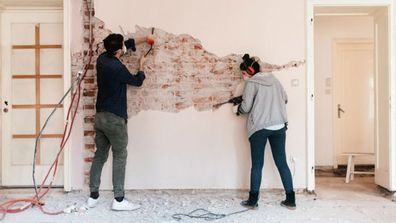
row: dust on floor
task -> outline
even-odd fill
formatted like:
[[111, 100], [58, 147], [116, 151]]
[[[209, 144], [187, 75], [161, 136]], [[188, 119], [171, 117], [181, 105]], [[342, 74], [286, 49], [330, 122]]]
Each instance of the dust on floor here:
[[[344, 184], [344, 178], [332, 177], [316, 179], [316, 196], [301, 192], [297, 194], [297, 210], [292, 211], [284, 208], [279, 205], [284, 196], [280, 190], [262, 190], [258, 210], [253, 210], [221, 219], [214, 222], [253, 223], [291, 222], [296, 223], [317, 222], [336, 223], [357, 222], [361, 223], [370, 222], [396, 222], [396, 204], [377, 189], [372, 177], [358, 177], [349, 184]], [[142, 205], [141, 209], [130, 212], [115, 212], [110, 210], [112, 199], [112, 194], [109, 190], [101, 192], [100, 203], [97, 207], [84, 212], [77, 212], [53, 216], [44, 215], [36, 208], [31, 208], [19, 214], [7, 214], [4, 220], [0, 222], [27, 223], [84, 223], [99, 222], [107, 223], [114, 222], [118, 223], [129, 222], [147, 223], [206, 222], [206, 220], [183, 218], [179, 222], [171, 217], [176, 213], [187, 213], [198, 208], [204, 208], [216, 213], [226, 214], [244, 209], [238, 203], [246, 197], [248, 192], [237, 190], [134, 190], [127, 192], [126, 197], [130, 200]], [[64, 193], [59, 189], [52, 192], [44, 198], [46, 210], [53, 211], [61, 210], [71, 205], [79, 207], [84, 204], [87, 197], [87, 192], [77, 192]], [[0, 201], [3, 202], [9, 199], [25, 197], [32, 197], [34, 191], [28, 190], [7, 189], [0, 191]]]

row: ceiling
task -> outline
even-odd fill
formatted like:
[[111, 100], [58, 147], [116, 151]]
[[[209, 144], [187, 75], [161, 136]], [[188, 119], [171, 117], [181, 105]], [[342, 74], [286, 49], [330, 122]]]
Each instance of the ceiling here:
[[63, 0], [0, 0], [0, 8], [4, 8], [11, 7], [11, 8], [18, 7], [62, 7], [63, 5]]
[[347, 7], [345, 6], [341, 7], [315, 7], [314, 12], [316, 17], [317, 16], [371, 16], [373, 15], [380, 10], [385, 10], [386, 8], [387, 7], [379, 6], [362, 7], [350, 6]]

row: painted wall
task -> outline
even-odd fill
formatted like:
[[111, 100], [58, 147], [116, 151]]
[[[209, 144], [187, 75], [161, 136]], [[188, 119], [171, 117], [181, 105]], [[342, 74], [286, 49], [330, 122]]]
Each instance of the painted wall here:
[[[85, 157], [82, 137], [83, 133], [83, 124], [82, 111], [80, 110], [77, 114], [75, 120], [75, 125], [70, 138], [69, 142], [71, 151], [70, 150], [71, 164], [70, 168], [71, 176], [71, 190], [81, 189], [88, 186], [84, 181], [85, 177], [84, 172], [84, 161], [83, 157]], [[81, 8], [82, 4], [82, 0], [70, 0], [70, 20], [71, 28], [70, 39], [71, 53], [72, 55], [81, 51], [83, 47], [81, 43], [83, 36], [82, 12]]]
[[332, 44], [334, 39], [351, 38], [373, 38], [374, 29], [373, 18], [368, 16], [345, 17], [323, 16], [315, 17], [314, 35], [315, 41], [315, 93], [316, 97], [315, 114], [315, 125], [316, 130], [315, 141], [315, 145], [316, 149], [315, 154], [315, 166], [333, 166], [334, 159], [332, 122], [333, 114], [332, 101], [333, 97], [332, 66]]
[[[132, 189], [151, 188], [249, 188], [250, 154], [244, 118], [234, 116], [231, 112], [231, 107], [227, 105], [214, 112], [198, 112], [191, 108], [177, 113], [170, 113], [154, 111], [145, 111], [129, 118], [128, 123], [129, 138], [126, 188]], [[218, 56], [224, 56], [231, 53], [242, 53], [247, 52], [258, 56], [263, 60], [270, 63], [282, 64], [294, 59], [303, 59], [305, 55], [305, 5], [303, 0], [271, 1], [248, 0], [242, 6], [239, 0], [231, 0], [212, 1], [208, 0], [194, 1], [172, 0], [161, 3], [153, 0], [141, 1], [118, 0], [117, 4], [104, 0], [95, 0], [95, 16], [104, 21], [107, 28], [120, 33], [119, 25], [126, 31], [134, 32], [135, 25], [150, 27], [154, 26], [175, 34], [187, 33], [201, 40], [204, 48]], [[305, 189], [306, 175], [305, 113], [305, 67], [276, 73], [289, 95], [288, 111], [289, 119], [289, 128], [287, 140], [287, 157], [295, 157], [295, 163], [290, 162], [291, 169], [294, 174], [295, 187]], [[282, 188], [281, 181], [273, 162], [269, 148], [267, 146], [264, 175], [263, 187]], [[102, 175], [102, 188], [111, 189], [111, 156]], [[73, 146], [82, 146], [81, 134], [73, 133]], [[77, 174], [73, 180], [73, 188], [76, 189], [82, 185], [81, 176]], [[83, 173], [83, 167], [76, 164], [75, 173]], [[73, 12], [80, 11], [80, 6], [73, 5]], [[249, 8], [249, 13], [240, 9]], [[85, 152], [76, 149], [80, 155]], [[292, 88], [291, 84], [292, 80], [296, 83]], [[73, 33], [73, 39], [78, 37]]]

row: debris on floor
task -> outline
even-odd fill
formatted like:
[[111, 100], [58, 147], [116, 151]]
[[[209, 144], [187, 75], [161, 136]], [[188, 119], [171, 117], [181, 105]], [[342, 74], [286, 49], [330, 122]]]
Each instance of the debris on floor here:
[[[45, 209], [55, 211], [63, 210], [68, 213], [55, 216], [44, 215], [36, 208], [31, 208], [24, 212], [17, 214], [7, 214], [2, 222], [35, 223], [80, 223], [93, 222], [104, 223], [115, 222], [119, 223], [128, 222], [151, 223], [200, 222], [207, 222], [202, 219], [194, 219], [183, 217], [178, 221], [171, 217], [178, 212], [186, 214], [198, 208], [202, 208], [214, 213], [223, 214], [239, 211], [245, 209], [238, 203], [247, 197], [247, 191], [237, 190], [135, 190], [127, 191], [126, 198], [133, 202], [141, 204], [142, 208], [129, 212], [117, 212], [109, 210], [113, 199], [111, 191], [101, 191], [99, 204], [96, 208], [88, 209], [84, 206], [88, 193], [80, 191], [64, 193], [59, 189], [51, 192], [45, 199]], [[344, 178], [332, 177], [325, 177], [316, 179], [316, 196], [301, 192], [297, 193], [297, 210], [292, 211], [282, 207], [278, 204], [284, 199], [283, 191], [279, 190], [262, 190], [258, 209], [240, 213], [217, 220], [215, 222], [239, 223], [243, 222], [252, 223], [290, 222], [297, 223], [315, 222], [338, 223], [357, 222], [361, 223], [372, 222], [391, 223], [396, 219], [396, 203], [379, 192], [371, 177], [358, 177], [349, 184], [344, 184]], [[2, 189], [0, 193], [0, 200], [3, 201], [12, 198], [30, 197], [33, 191], [26, 189]]]

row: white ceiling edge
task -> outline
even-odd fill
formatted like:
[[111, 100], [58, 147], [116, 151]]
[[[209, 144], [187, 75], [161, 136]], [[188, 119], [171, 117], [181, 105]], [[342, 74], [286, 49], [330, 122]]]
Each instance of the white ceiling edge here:
[[338, 6], [330, 6], [328, 7], [324, 6], [320, 6], [315, 8], [314, 13], [315, 16], [372, 16], [376, 14], [376, 12], [380, 11], [385, 9], [387, 7], [379, 6], [344, 6], [346, 7]]

